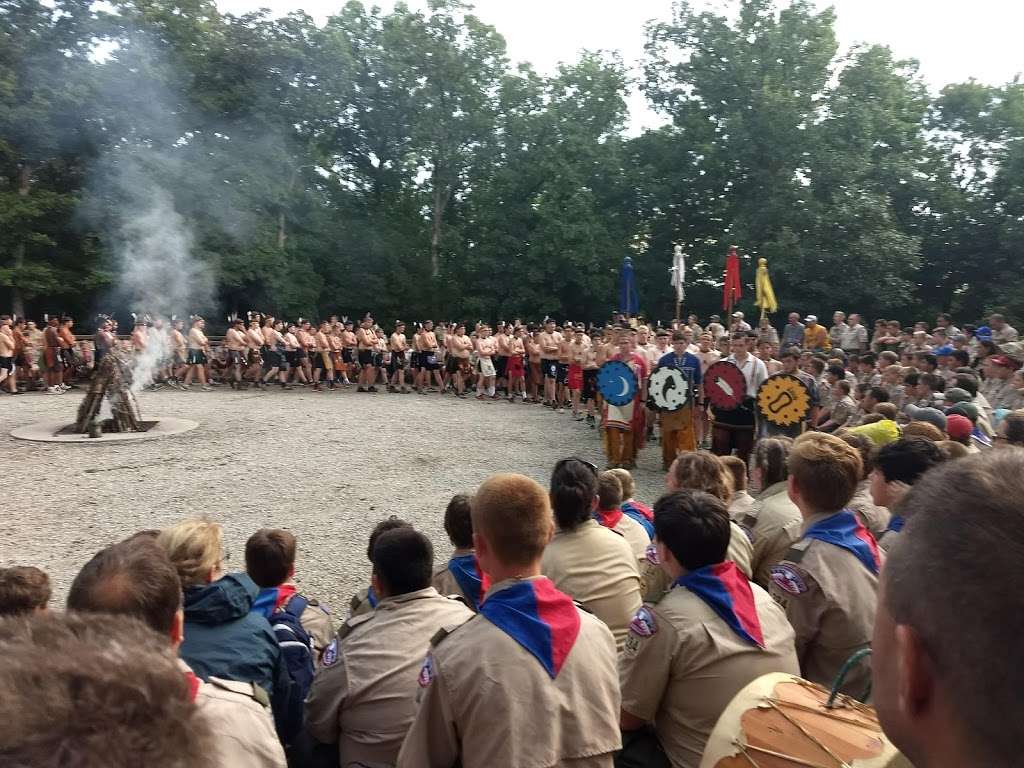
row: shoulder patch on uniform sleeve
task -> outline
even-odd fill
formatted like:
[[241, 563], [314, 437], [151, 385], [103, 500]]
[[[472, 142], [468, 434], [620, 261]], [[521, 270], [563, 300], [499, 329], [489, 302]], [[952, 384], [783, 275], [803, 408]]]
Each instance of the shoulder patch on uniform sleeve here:
[[329, 667], [338, 661], [338, 639], [336, 638], [327, 645], [321, 655], [321, 665], [324, 667]]
[[648, 544], [645, 550], [645, 557], [647, 561], [653, 565], [659, 565], [659, 560], [656, 546], [653, 542]]
[[808, 591], [807, 585], [797, 569], [785, 564], [770, 567], [770, 578], [779, 588], [792, 595], [799, 595]]
[[420, 688], [427, 688], [433, 680], [435, 676], [434, 666], [432, 654], [428, 652], [418, 675], [418, 684]]
[[657, 623], [651, 610], [643, 605], [638, 611], [629, 624], [629, 630], [633, 633], [641, 637], [652, 637], [658, 630]]

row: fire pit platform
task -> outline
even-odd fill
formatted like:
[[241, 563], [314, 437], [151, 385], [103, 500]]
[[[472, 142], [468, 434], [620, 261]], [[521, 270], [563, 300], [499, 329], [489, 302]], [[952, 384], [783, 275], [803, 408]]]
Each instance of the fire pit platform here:
[[65, 420], [52, 419], [16, 428], [9, 433], [17, 439], [39, 442], [58, 443], [91, 444], [99, 445], [120, 442], [150, 440], [179, 434], [193, 430], [198, 426], [198, 422], [187, 419], [168, 417], [154, 417], [138, 424], [142, 431], [112, 432], [103, 431], [97, 438], [76, 431], [74, 424], [70, 424]]

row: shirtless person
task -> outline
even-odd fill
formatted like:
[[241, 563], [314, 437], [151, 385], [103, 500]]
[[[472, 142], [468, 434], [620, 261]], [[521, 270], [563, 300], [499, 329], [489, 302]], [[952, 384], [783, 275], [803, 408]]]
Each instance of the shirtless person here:
[[171, 367], [171, 378], [170, 383], [176, 388], [181, 388], [183, 378], [186, 372], [187, 364], [187, 341], [183, 331], [183, 321], [175, 319], [171, 324], [168, 340], [172, 360]]
[[286, 354], [290, 370], [290, 377], [293, 382], [298, 382], [304, 386], [312, 378], [307, 376], [308, 354], [305, 344], [301, 339], [302, 329], [300, 319], [299, 323], [289, 324], [284, 334]]
[[472, 339], [466, 333], [466, 327], [463, 322], [456, 326], [454, 334], [450, 334], [449, 349], [449, 372], [454, 378], [457, 397], [463, 398], [467, 396], [465, 392], [466, 381], [465, 376], [469, 368], [469, 361], [473, 347]]
[[582, 399], [587, 408], [586, 421], [592, 430], [596, 428], [595, 408], [597, 395], [597, 377], [599, 366], [598, 357], [604, 347], [604, 341], [601, 329], [595, 329], [590, 344], [585, 346], [586, 352], [583, 364], [583, 376]]
[[373, 318], [367, 314], [362, 321], [359, 329], [356, 333], [358, 361], [361, 367], [359, 375], [357, 392], [377, 392], [375, 385], [377, 378], [377, 371], [373, 364], [374, 355], [376, 351], [377, 338], [372, 328]]
[[568, 372], [570, 364], [570, 345], [575, 335], [575, 329], [571, 323], [567, 323], [563, 332], [555, 331], [558, 340], [556, 394], [556, 412], [563, 413], [568, 394]]
[[[711, 365], [719, 361], [722, 357], [721, 353], [713, 348], [712, 335], [706, 331], [700, 335], [698, 349], [695, 355], [700, 362], [702, 379]], [[698, 447], [702, 445], [710, 432], [710, 426], [709, 415], [702, 388], [696, 395], [696, 403], [697, 413], [699, 417], [696, 422]]]
[[70, 317], [66, 316], [61, 319], [58, 333], [60, 346], [60, 352], [63, 363], [62, 380], [62, 388], [66, 390], [74, 388], [71, 383], [74, 373], [74, 349], [76, 345], [76, 340], [72, 329], [75, 321]]
[[145, 321], [142, 317], [135, 317], [133, 330], [131, 336], [131, 343], [133, 352], [136, 358], [140, 356], [145, 352], [148, 345], [148, 328]]
[[262, 350], [263, 358], [263, 374], [260, 383], [260, 388], [265, 390], [268, 384], [276, 374], [283, 389], [286, 386], [281, 347], [283, 347], [283, 336], [277, 328], [277, 324], [274, 317], [268, 315], [264, 320], [262, 334], [264, 342]]
[[560, 337], [555, 330], [555, 321], [549, 317], [544, 324], [544, 329], [538, 336], [538, 341], [541, 353], [541, 361], [544, 379], [544, 404], [549, 407], [556, 408], [557, 404], [556, 398], [558, 374], [558, 362]]
[[389, 341], [389, 348], [391, 355], [389, 367], [390, 378], [387, 392], [408, 394], [409, 390], [406, 385], [405, 372], [405, 361], [408, 342], [405, 333], [405, 323], [398, 321]]
[[354, 330], [354, 322], [345, 317], [343, 320], [342, 343], [342, 368], [340, 372], [343, 386], [351, 386], [351, 381], [349, 373], [356, 360], [357, 338]]
[[569, 368], [567, 378], [567, 382], [572, 404], [572, 415], [575, 421], [582, 421], [585, 417], [580, 412], [580, 407], [583, 384], [583, 369], [587, 361], [589, 346], [582, 343], [585, 337], [582, 331], [567, 330], [569, 340]]
[[183, 388], [187, 391], [190, 386], [193, 375], [197, 377], [201, 385], [201, 390], [208, 391], [212, 389], [206, 381], [206, 366], [210, 349], [208, 340], [203, 331], [205, 324], [204, 319], [196, 315], [192, 322], [192, 326], [189, 332], [187, 341], [188, 353], [187, 360], [188, 370], [185, 376]]
[[323, 391], [320, 385], [321, 373], [325, 373], [330, 389], [334, 390], [336, 387], [334, 377], [333, 364], [330, 355], [330, 345], [329, 341], [330, 325], [326, 320], [321, 322], [317, 331], [314, 335], [313, 391]]
[[525, 375], [525, 345], [524, 341], [525, 335], [525, 329], [521, 326], [516, 326], [509, 342], [510, 355], [507, 362], [506, 373], [508, 384], [508, 400], [514, 402], [516, 394], [520, 395], [523, 402], [526, 402]]
[[477, 400], [484, 400], [485, 396], [493, 399], [497, 399], [495, 388], [496, 370], [493, 360], [497, 350], [496, 340], [490, 336], [490, 327], [484, 324], [478, 331], [477, 349], [479, 374], [477, 390]]
[[51, 394], [60, 394], [64, 392], [65, 388], [62, 383], [63, 362], [61, 356], [61, 347], [59, 331], [59, 320], [56, 316], [47, 320], [47, 326], [44, 331], [43, 344], [44, 344], [43, 359], [47, 392]]
[[540, 402], [538, 395], [544, 381], [542, 366], [542, 354], [536, 331], [531, 326], [523, 337], [528, 367], [529, 395], [529, 402], [534, 403]]
[[432, 378], [436, 384], [439, 391], [443, 391], [443, 383], [437, 358], [438, 344], [433, 328], [433, 321], [428, 319], [425, 323], [420, 337], [422, 376], [423, 388], [421, 388], [421, 394], [429, 390]]
[[260, 321], [258, 316], [250, 319], [246, 335], [248, 351], [248, 366], [244, 375], [253, 380], [259, 387], [263, 363], [262, 351], [265, 341], [260, 326]]
[[16, 372], [15, 359], [16, 345], [13, 330], [13, 324], [11, 316], [3, 314], [0, 318], [0, 387], [10, 394], [18, 394], [16, 383]]
[[509, 386], [508, 381], [507, 368], [511, 351], [510, 336], [506, 325], [504, 321], [499, 321], [494, 338], [496, 346], [496, 356], [494, 360], [496, 371], [496, 385], [498, 389], [504, 388], [507, 393], [509, 393]]
[[316, 346], [315, 333], [309, 320], [304, 320], [296, 334], [300, 347], [299, 359], [305, 382], [313, 383], [313, 372], [312, 367], [313, 359], [316, 353]]
[[232, 389], [239, 389], [242, 378], [242, 373], [248, 347], [242, 319], [236, 317], [232, 322], [231, 327], [226, 331], [224, 344], [227, 351], [227, 362], [229, 373], [229, 382]]

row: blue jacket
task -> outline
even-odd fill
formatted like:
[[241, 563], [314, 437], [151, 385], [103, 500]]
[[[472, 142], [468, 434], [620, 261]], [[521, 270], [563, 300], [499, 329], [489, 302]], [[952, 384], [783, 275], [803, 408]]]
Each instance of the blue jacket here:
[[212, 676], [238, 681], [256, 683], [272, 694], [280, 665], [280, 649], [270, 624], [265, 617], [251, 612], [252, 604], [260, 589], [246, 573], [231, 573], [210, 584], [187, 588], [184, 592], [185, 637], [180, 649], [180, 656], [200, 678], [207, 679]]

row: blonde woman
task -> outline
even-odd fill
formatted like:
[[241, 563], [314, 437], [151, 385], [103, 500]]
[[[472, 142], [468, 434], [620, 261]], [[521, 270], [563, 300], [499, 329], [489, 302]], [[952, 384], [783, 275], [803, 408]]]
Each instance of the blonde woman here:
[[185, 636], [179, 650], [182, 658], [204, 681], [212, 676], [256, 684], [271, 694], [277, 694], [273, 700], [275, 716], [279, 721], [287, 707], [285, 685], [275, 686], [275, 680], [287, 680], [277, 640], [266, 618], [250, 611], [259, 588], [246, 573], [225, 573], [226, 556], [221, 525], [207, 520], [191, 519], [159, 532], [157, 542], [165, 551], [178, 572], [183, 591]]

